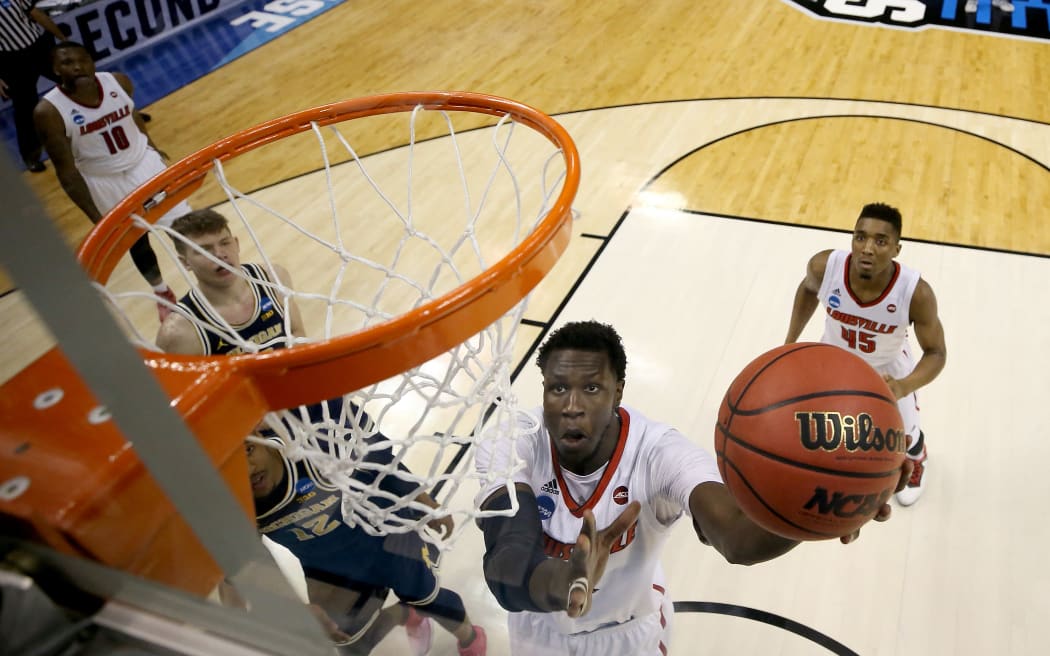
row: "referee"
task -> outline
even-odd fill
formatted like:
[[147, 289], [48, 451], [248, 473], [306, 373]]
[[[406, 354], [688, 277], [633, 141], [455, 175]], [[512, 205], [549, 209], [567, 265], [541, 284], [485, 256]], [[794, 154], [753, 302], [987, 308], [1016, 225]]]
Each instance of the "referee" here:
[[60, 42], [67, 38], [59, 28], [45, 12], [35, 6], [38, 0], [0, 0], [0, 98], [11, 99], [20, 154], [27, 169], [34, 172], [45, 171], [45, 166], [41, 160], [42, 148], [34, 129], [33, 112], [38, 100], [37, 85], [40, 75], [57, 82], [51, 63], [51, 49], [54, 45], [56, 36]]

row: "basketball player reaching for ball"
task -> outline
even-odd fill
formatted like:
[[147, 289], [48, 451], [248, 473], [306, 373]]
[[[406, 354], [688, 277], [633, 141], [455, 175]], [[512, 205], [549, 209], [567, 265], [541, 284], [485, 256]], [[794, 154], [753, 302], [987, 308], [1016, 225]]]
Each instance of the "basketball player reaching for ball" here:
[[201, 209], [187, 213], [172, 222], [171, 228], [198, 248], [193, 247], [179, 239], [175, 239], [175, 248], [181, 263], [194, 274], [198, 285], [178, 301], [178, 311], [172, 312], [161, 324], [156, 341], [158, 347], [165, 352], [192, 355], [239, 354], [245, 349], [225, 331], [224, 322], [234, 329], [241, 340], [257, 345], [259, 352], [289, 346], [292, 338], [306, 336], [300, 313], [293, 299], [288, 298], [287, 309], [275, 286], [291, 287], [291, 277], [283, 267], [273, 264], [274, 281], [266, 268], [257, 264], [240, 264], [239, 240], [231, 233], [227, 219], [215, 210]]
[[[54, 166], [60, 185], [72, 201], [95, 223], [136, 188], [164, 169], [166, 155], [156, 147], [146, 131], [145, 124], [132, 99], [133, 86], [130, 78], [120, 73], [96, 73], [94, 63], [88, 51], [81, 44], [65, 41], [52, 48], [52, 63], [60, 84], [45, 94], [34, 110], [34, 125]], [[130, 249], [133, 262], [158, 297], [170, 303], [175, 303], [174, 294], [163, 280], [156, 255], [150, 246], [147, 235], [143, 235]], [[183, 201], [157, 221], [162, 224], [168, 224], [176, 217], [191, 210]], [[158, 302], [158, 311], [162, 322], [170, 311], [169, 306]]]
[[[714, 457], [679, 432], [621, 404], [626, 376], [626, 355], [619, 336], [611, 326], [591, 321], [567, 324], [552, 333], [539, 350], [537, 361], [543, 376], [543, 408], [518, 418], [524, 433], [515, 440], [482, 440], [475, 458], [477, 472], [506, 471], [513, 447], [526, 466], [513, 475], [515, 501], [499, 481], [482, 487], [479, 497], [482, 509], [508, 509], [519, 505], [515, 515], [480, 519], [486, 550], [483, 565], [485, 578], [499, 604], [511, 612], [508, 620], [512, 653], [516, 656], [546, 655], [603, 656], [607, 654], [655, 655], [667, 653], [673, 612], [659, 561], [660, 553], [675, 521], [688, 512], [700, 542], [715, 547], [729, 563], [752, 564], [776, 558], [799, 544], [766, 531], [746, 517], [722, 483]], [[890, 506], [883, 505], [875, 518], [882, 522], [890, 516]], [[906, 466], [898, 486], [904, 486], [911, 469]], [[857, 537], [855, 533], [840, 539], [845, 544]]]
[[[432, 595], [437, 595], [434, 617], [458, 638], [464, 656], [484, 655], [486, 640], [483, 630], [468, 622], [458, 595], [438, 588], [430, 568], [382, 558], [384, 539], [366, 535], [361, 529], [348, 529], [337, 517], [341, 503], [323, 503], [299, 487], [299, 478], [313, 490], [315, 486], [329, 498], [338, 497], [339, 489], [322, 480], [315, 470], [302, 461], [293, 464], [276, 449], [247, 445], [262, 534], [287, 547], [307, 568], [311, 609], [326, 621], [332, 614], [340, 619], [327, 627], [348, 646], [347, 653], [367, 653], [394, 625], [404, 625], [415, 654], [425, 654], [431, 639], [430, 619], [415, 612], [415, 606], [427, 613]], [[283, 348], [291, 344], [284, 317], [287, 310], [291, 336], [306, 336], [297, 305], [289, 297], [287, 307], [269, 285], [271, 278], [259, 264], [240, 264], [239, 242], [231, 232], [226, 218], [214, 210], [200, 209], [175, 219], [170, 228], [199, 248], [177, 239], [174, 243], [181, 262], [196, 277], [198, 285], [179, 300], [178, 307], [161, 325], [156, 344], [166, 352], [199, 355], [231, 355], [241, 352], [242, 347], [222, 337], [224, 320], [236, 331], [240, 340], [258, 345], [260, 351]], [[381, 610], [388, 586], [413, 608]], [[437, 504], [426, 492], [404, 489], [395, 493], [413, 496], [422, 503], [436, 508]], [[302, 408], [315, 424], [322, 424], [321, 403]], [[341, 527], [323, 540], [307, 530], [315, 526]], [[278, 284], [289, 288], [292, 282], [286, 269], [273, 265]], [[277, 518], [300, 511], [298, 520], [275, 529]], [[341, 399], [329, 401], [329, 416], [338, 416]], [[423, 543], [417, 535], [397, 538], [405, 541]], [[452, 526], [444, 526], [446, 536], [452, 533]], [[243, 270], [247, 277], [230, 272]], [[310, 543], [298, 540], [305, 535]]]
[[[827, 250], [819, 252], [809, 260], [806, 274], [796, 291], [786, 342], [795, 342], [821, 302], [826, 310], [824, 334], [821, 341], [839, 346], [860, 356], [880, 373], [897, 399], [909, 445], [907, 455], [914, 463], [913, 473], [906, 487], [895, 495], [899, 504], [907, 506], [917, 502], [926, 485], [927, 447], [921, 427], [916, 391], [936, 378], [946, 363], [946, 343], [933, 290], [918, 272], [895, 261], [901, 249], [902, 218], [898, 210], [881, 202], [865, 205], [854, 227], [851, 250]], [[923, 356], [915, 363], [910, 351], [908, 335], [910, 323]]]
[[[381, 536], [369, 535], [363, 528], [348, 526], [341, 517], [341, 489], [327, 480], [309, 460], [293, 461], [283, 455], [281, 439], [273, 432], [262, 428], [245, 444], [259, 532], [289, 550], [301, 563], [306, 580], [311, 609], [327, 628], [331, 637], [344, 647], [341, 654], [367, 654], [396, 626], [405, 625], [413, 655], [427, 654], [432, 640], [430, 617], [456, 637], [460, 656], [485, 656], [487, 639], [484, 630], [471, 622], [460, 595], [439, 585], [435, 574], [440, 552], [414, 532]], [[427, 494], [418, 492], [418, 485], [388, 474], [379, 483], [380, 490], [396, 496], [411, 496], [431, 507], [438, 505]], [[367, 460], [374, 465], [388, 465], [394, 460], [391, 448], [382, 448], [385, 437], [377, 433], [370, 439]], [[322, 404], [310, 406], [309, 417], [321, 443], [334, 439], [331, 434], [325, 434]], [[357, 470], [352, 476], [365, 486], [373, 485], [378, 474], [371, 468]], [[432, 529], [450, 535], [453, 527], [449, 516], [429, 522]], [[341, 400], [329, 401], [329, 416], [338, 417]], [[401, 603], [383, 608], [389, 591], [393, 591]]]

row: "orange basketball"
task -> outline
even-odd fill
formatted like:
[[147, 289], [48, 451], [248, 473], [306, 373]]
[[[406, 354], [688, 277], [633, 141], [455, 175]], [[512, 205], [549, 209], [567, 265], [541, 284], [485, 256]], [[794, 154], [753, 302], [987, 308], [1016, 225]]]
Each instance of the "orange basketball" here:
[[895, 491], [906, 450], [904, 429], [895, 398], [879, 374], [861, 358], [837, 346], [819, 343], [796, 343], [772, 349], [749, 363], [730, 385], [719, 411], [715, 434], [717, 462], [725, 484], [745, 513], [763, 528], [794, 540], [820, 540], [848, 535], [872, 518]]

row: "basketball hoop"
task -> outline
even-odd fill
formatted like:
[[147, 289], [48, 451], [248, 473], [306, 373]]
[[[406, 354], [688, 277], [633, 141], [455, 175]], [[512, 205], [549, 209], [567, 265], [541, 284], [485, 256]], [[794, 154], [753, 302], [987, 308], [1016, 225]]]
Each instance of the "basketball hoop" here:
[[[513, 426], [514, 399], [509, 388], [516, 329], [524, 314], [525, 300], [567, 247], [580, 172], [577, 151], [568, 133], [551, 117], [521, 103], [493, 96], [455, 92], [388, 93], [301, 111], [239, 132], [181, 160], [132, 193], [95, 227], [77, 254], [172, 399], [172, 403], [208, 451], [247, 512], [252, 506], [243, 454], [243, 440], [265, 416], [290, 458], [308, 460], [344, 491], [344, 519], [376, 534], [416, 530], [433, 542], [439, 538], [425, 527], [433, 518], [456, 517], [457, 532], [483, 513], [474, 508], [428, 508], [412, 498], [394, 498], [377, 487], [384, 477], [398, 476], [424, 490], [448, 484], [448, 495], [476, 474], [465, 462], [453, 471], [448, 460], [483, 438], [482, 425]], [[182, 236], [152, 222], [203, 186], [210, 174], [228, 199], [219, 208], [250, 252], [242, 257], [272, 274], [277, 263], [286, 265], [294, 278], [290, 287], [259, 278], [286, 304], [292, 299], [305, 308], [307, 338], [290, 340], [285, 348], [259, 353], [253, 343], [241, 339], [239, 355], [197, 357], [163, 354], [152, 342], [156, 298], [132, 275], [134, 286], [120, 282], [118, 265], [141, 234], [150, 231], [167, 280], [186, 288], [194, 283], [171, 244]], [[119, 520], [68, 508], [96, 508], [114, 488], [71, 500], [63, 482], [52, 478], [50, 487], [37, 484], [4, 511], [30, 518], [51, 545], [200, 592], [197, 575], [209, 559], [191, 549], [141, 567], [143, 547], [132, 553], [132, 538], [113, 545], [111, 528]], [[135, 489], [134, 513], [166, 504], [140, 462], [111, 458], [126, 442], [105, 420], [88, 427], [99, 435], [87, 436], [80, 412], [97, 412], [89, 393], [55, 350], [3, 386], [12, 403], [29, 404], [32, 390], [58, 386], [67, 397], [63, 418], [94, 446], [76, 457], [84, 471], [119, 466], [120, 489]], [[277, 187], [241, 192], [239, 162], [253, 151], [311, 131], [319, 147], [321, 171], [303, 178], [316, 192], [283, 192]], [[408, 120], [408, 145], [363, 157], [355, 152], [353, 132], [367, 130], [366, 121]], [[376, 483], [362, 484], [350, 474], [368, 465], [369, 439], [379, 431], [393, 444], [393, 462], [374, 471]], [[179, 526], [133, 523], [145, 544], [163, 532], [168, 545]], [[381, 234], [375, 224], [390, 219], [390, 253], [361, 235]], [[238, 341], [237, 331], [224, 320], [199, 328]], [[320, 422], [295, 409], [332, 400]], [[494, 475], [509, 483], [515, 464]], [[317, 206], [300, 207], [303, 197], [321, 198]], [[320, 273], [303, 275], [288, 260]], [[39, 434], [28, 417], [20, 429]], [[351, 446], [332, 449], [341, 439]]]

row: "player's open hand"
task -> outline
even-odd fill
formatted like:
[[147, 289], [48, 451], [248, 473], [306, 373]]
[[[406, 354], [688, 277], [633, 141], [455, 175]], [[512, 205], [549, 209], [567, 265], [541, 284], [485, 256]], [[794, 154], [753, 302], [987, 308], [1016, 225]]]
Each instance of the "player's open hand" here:
[[443, 540], [447, 540], [452, 534], [455, 527], [455, 523], [451, 516], [446, 515], [442, 517], [437, 517], [429, 521], [427, 525], [431, 530], [440, 535]]
[[581, 617], [589, 610], [594, 589], [602, 577], [611, 549], [637, 520], [641, 509], [640, 503], [636, 501], [628, 505], [621, 515], [602, 531], [597, 530], [593, 513], [588, 510], [584, 512], [583, 525], [570, 559], [572, 578], [568, 594], [566, 612], [571, 618]]
[[[911, 477], [915, 464], [913, 460], [906, 458], [902, 464], [900, 476], [894, 492], [898, 492], [905, 488]], [[880, 522], [885, 521], [890, 518], [892, 511], [891, 505], [887, 503], [882, 505], [876, 514], [873, 519]], [[840, 540], [843, 544], [848, 544], [858, 538], [860, 533], [860, 528], [858, 530], [846, 536], [841, 537]]]

